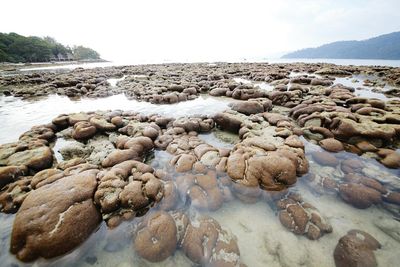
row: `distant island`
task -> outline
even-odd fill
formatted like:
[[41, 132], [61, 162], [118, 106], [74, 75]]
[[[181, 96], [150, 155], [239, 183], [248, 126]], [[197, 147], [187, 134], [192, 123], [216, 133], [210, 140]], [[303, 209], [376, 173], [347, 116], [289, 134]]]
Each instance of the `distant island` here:
[[44, 37], [44, 38], [33, 36], [26, 37], [15, 33], [0, 33], [0, 62], [20, 63], [46, 62], [55, 61], [92, 60], [101, 60], [100, 54], [93, 49], [81, 46], [72, 46], [74, 47], [65, 46], [58, 42], [53, 37]]
[[281, 58], [319, 58], [342, 59], [377, 59], [400, 60], [400, 32], [394, 32], [392, 33], [383, 35], [370, 39], [359, 41], [341, 41], [323, 45], [316, 48], [308, 48], [286, 54]]

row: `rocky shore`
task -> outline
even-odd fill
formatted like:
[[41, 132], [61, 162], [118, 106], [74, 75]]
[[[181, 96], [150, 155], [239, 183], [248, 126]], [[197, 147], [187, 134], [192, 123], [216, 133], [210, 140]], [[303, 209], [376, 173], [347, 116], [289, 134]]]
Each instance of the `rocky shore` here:
[[[19, 136], [18, 141], [0, 145], [0, 209], [2, 213], [15, 214], [10, 241], [10, 252], [23, 262], [31, 262], [42, 258], [51, 259], [73, 251], [92, 235], [104, 221], [110, 230], [130, 225], [129, 238], [136, 256], [148, 262], [164, 262], [180, 253], [192, 264], [206, 266], [250, 266], [241, 254], [240, 238], [216, 220], [212, 214], [237, 201], [250, 205], [260, 203], [277, 212], [275, 218], [286, 230], [310, 242], [319, 242], [336, 231], [340, 232], [315, 202], [311, 204], [299, 189], [304, 184], [314, 193], [331, 196], [355, 209], [378, 209], [394, 218], [378, 227], [399, 246], [400, 190], [400, 88], [400, 68], [341, 66], [327, 64], [304, 64], [218, 63], [214, 64], [179, 64], [128, 66], [74, 70], [62, 73], [40, 72], [0, 77], [0, 95], [27, 99], [56, 94], [76, 98], [99, 98], [122, 94], [131, 99], [164, 105], [193, 100], [204, 94], [232, 99], [228, 109], [215, 114], [178, 117], [116, 109], [60, 114], [47, 124], [36, 126]], [[336, 266], [378, 266], [376, 255], [388, 245], [361, 228], [351, 230], [335, 241], [337, 245], [330, 256]], [[356, 88], [339, 83], [337, 79], [360, 79], [364, 88]], [[222, 147], [207, 141], [204, 134], [211, 134], [228, 146]], [[357, 96], [358, 91], [375, 93], [382, 98]]]

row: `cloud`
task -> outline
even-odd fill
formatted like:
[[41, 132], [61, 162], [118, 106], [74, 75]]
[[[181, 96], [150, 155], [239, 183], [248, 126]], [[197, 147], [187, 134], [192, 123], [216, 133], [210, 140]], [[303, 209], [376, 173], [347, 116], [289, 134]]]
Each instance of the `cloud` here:
[[98, 50], [104, 58], [119, 60], [124, 59], [156, 61], [168, 59], [173, 60], [225, 60], [229, 58], [264, 57], [284, 51], [296, 50], [304, 47], [320, 45], [327, 42], [345, 39], [361, 39], [388, 32], [400, 30], [400, 21], [396, 12], [400, 9], [400, 1], [394, 0], [381, 1], [375, 0], [336, 1], [324, 0], [285, 0], [279, 1], [271, 0], [217, 1], [205, 0], [201, 1], [171, 0], [123, 1], [61, 0], [56, 2], [49, 0], [36, 1], [22, 0], [13, 0], [1, 4], [4, 11], [0, 19], [0, 32], [15, 32], [26, 35], [53, 36], [62, 43], [86, 45]]

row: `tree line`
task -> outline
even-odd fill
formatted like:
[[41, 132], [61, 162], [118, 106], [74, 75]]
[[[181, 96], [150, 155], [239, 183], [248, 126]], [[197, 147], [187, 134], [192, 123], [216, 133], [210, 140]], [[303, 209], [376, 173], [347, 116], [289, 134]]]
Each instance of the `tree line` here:
[[64, 60], [95, 60], [100, 59], [100, 54], [93, 49], [81, 46], [72, 46], [74, 47], [65, 46], [58, 42], [53, 37], [44, 37], [44, 38], [33, 36], [26, 37], [15, 33], [0, 33], [0, 62], [11, 62], [15, 63], [20, 62], [44, 62]]

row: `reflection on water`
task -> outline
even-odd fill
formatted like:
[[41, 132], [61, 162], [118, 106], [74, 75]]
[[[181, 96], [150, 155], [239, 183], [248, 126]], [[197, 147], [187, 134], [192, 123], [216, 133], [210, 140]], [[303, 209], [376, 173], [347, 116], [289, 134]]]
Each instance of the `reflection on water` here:
[[2, 126], [6, 125], [7, 131], [4, 130], [0, 131], [0, 143], [5, 143], [15, 141], [19, 135], [28, 130], [33, 126], [48, 123], [54, 118], [60, 114], [101, 110], [114, 110], [118, 109], [125, 110], [130, 110], [146, 114], [158, 114], [170, 117], [180, 117], [200, 114], [207, 115], [211, 115], [224, 110], [228, 108], [228, 104], [233, 100], [229, 98], [219, 97], [214, 97], [206, 95], [201, 95], [194, 100], [181, 102], [175, 104], [163, 105], [152, 104], [148, 102], [142, 102], [127, 99], [124, 95], [117, 95], [104, 98], [90, 99], [92, 98], [83, 98], [76, 100], [72, 100], [68, 97], [56, 95], [51, 95], [35, 100], [22, 100], [18, 98], [10, 97], [0, 96], [0, 118]]
[[71, 140], [65, 140], [64, 138], [60, 137], [58, 137], [55, 142], [54, 147], [52, 148], [54, 152], [54, 155], [57, 160], [57, 162], [59, 162], [63, 161], [63, 157], [61, 153], [60, 154], [60, 149], [76, 142], [77, 141]]
[[108, 83], [113, 87], [115, 87], [119, 81], [121, 81], [125, 79], [125, 76], [121, 78], [112, 78], [107, 80]]
[[221, 149], [219, 148], [231, 149], [233, 148], [235, 143], [239, 142], [239, 137], [235, 134], [230, 133], [228, 132], [224, 132], [217, 129], [210, 133], [200, 134], [199, 133], [199, 138], [209, 144], [215, 147], [216, 148]]
[[[357, 96], [371, 98], [375, 98], [387, 101], [389, 98], [385, 96], [383, 93], [375, 92], [372, 91], [373, 87], [368, 87], [364, 85], [365, 80], [372, 78], [373, 80], [373, 77], [362, 76], [360, 75], [355, 75], [357, 76], [347, 77], [336, 77], [334, 83], [335, 84], [341, 84], [345, 86], [352, 87], [356, 89], [354, 93]], [[382, 88], [377, 87], [379, 88], [378, 89], [383, 91], [391, 88], [390, 86], [386, 85]]]
[[264, 91], [271, 91], [275, 88], [269, 84], [265, 82], [256, 82], [252, 81], [242, 78], [233, 78], [234, 81], [238, 83], [249, 85], [253, 85], [253, 87], [260, 89]]
[[[281, 63], [330, 63], [340, 65], [374, 66], [385, 66], [400, 67], [400, 60], [374, 60], [352, 59], [295, 59], [273, 58], [270, 59], [266, 58], [251, 58], [247, 60], [245, 59], [228, 58], [224, 59], [219, 58], [217, 62], [224, 62], [222, 61], [233, 63], [246, 62], [244, 63], [252, 62], [256, 62]], [[124, 61], [108, 62], [102, 62], [86, 63], [63, 65], [56, 65], [44, 67], [34, 67], [23, 69], [25, 71], [49, 70], [62, 69], [87, 68], [87, 69], [101, 67], [122, 66], [127, 65], [150, 64], [172, 63], [175, 62], [184, 62], [188, 63], [193, 62], [210, 62], [210, 59], [206, 59], [202, 59], [190, 60], [183, 60], [181, 59], [177, 61], [171, 60], [146, 60], [136, 61], [128, 60]], [[215, 63], [210, 63], [210, 66], [215, 66]]]

